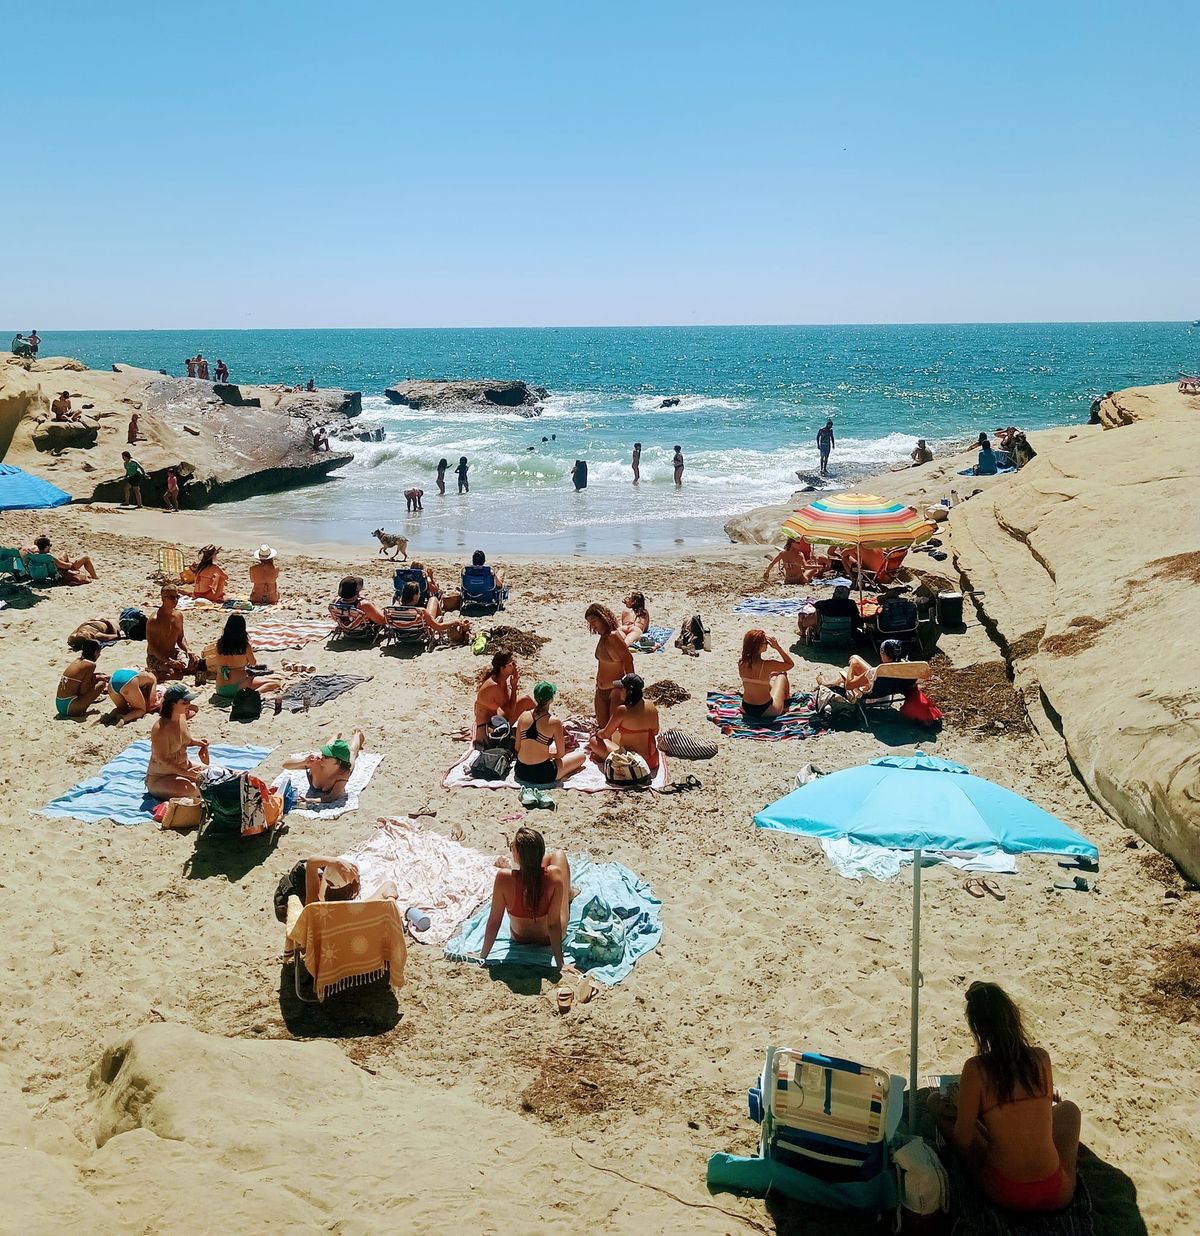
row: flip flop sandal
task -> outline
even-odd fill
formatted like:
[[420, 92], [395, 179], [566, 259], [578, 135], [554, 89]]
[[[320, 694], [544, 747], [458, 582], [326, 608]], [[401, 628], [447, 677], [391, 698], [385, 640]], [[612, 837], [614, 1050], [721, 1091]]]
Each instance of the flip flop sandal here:
[[1077, 870], [1096, 874], [1099, 870], [1099, 864], [1098, 860], [1084, 857], [1078, 857], [1069, 861], [1059, 861], [1058, 866], [1068, 871]]
[[600, 994], [602, 989], [598, 983], [589, 976], [585, 975], [579, 986], [577, 994], [577, 999], [580, 1004], [586, 1004], [595, 998]]
[[686, 790], [697, 789], [702, 788], [702, 784], [698, 778], [693, 774], [689, 774], [682, 782], [682, 788]]
[[671, 795], [678, 794], [684, 788], [681, 782], [675, 782], [664, 785], [656, 790], [659, 795]]
[[1001, 891], [998, 883], [994, 880], [986, 878], [980, 878], [979, 884], [983, 891], [998, 901], [1006, 901], [1006, 894]]
[[570, 1011], [575, 1001], [575, 990], [568, 984], [564, 982], [557, 987], [555, 994], [555, 1005], [560, 1016], [566, 1016]]
[[962, 887], [968, 894], [977, 899], [981, 899], [986, 895], [982, 886], [982, 881], [977, 878], [970, 878], [965, 880]]
[[1093, 891], [1092, 887], [1084, 876], [1076, 876], [1072, 881], [1066, 882], [1056, 881], [1053, 886], [1056, 889], [1064, 891], [1073, 891], [1088, 892]]

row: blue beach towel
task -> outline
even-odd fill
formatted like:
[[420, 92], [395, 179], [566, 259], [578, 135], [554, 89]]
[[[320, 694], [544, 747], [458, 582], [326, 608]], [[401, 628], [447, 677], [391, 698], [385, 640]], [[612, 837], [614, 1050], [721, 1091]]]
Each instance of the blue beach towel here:
[[[1015, 466], [1009, 466], [1005, 467], [998, 467], [996, 473], [992, 474], [983, 474], [986, 475], [1001, 475], [1011, 473], [1017, 470]], [[958, 475], [963, 476], [975, 476], [976, 474], [973, 467], [969, 467], [958, 471]]]
[[[152, 823], [152, 813], [159, 801], [146, 793], [145, 778], [149, 762], [150, 744], [148, 739], [138, 739], [101, 769], [98, 774], [73, 787], [44, 807], [40, 814], [53, 818], [72, 818], [87, 821], [109, 820], [121, 824]], [[270, 747], [211, 745], [210, 763], [238, 772], [248, 771], [258, 766], [271, 751]]]
[[633, 651], [641, 653], [661, 652], [673, 634], [673, 628], [649, 626], [646, 632], [635, 644], [631, 646]]
[[813, 602], [808, 598], [783, 598], [754, 596], [742, 598], [735, 604], [733, 612], [737, 614], [750, 614], [784, 616], [789, 615], [798, 615], [803, 607]]
[[[579, 893], [571, 903], [564, 957], [602, 984], [613, 985], [624, 979], [641, 956], [655, 948], [661, 938], [661, 904], [646, 882], [618, 862], [596, 864], [586, 852], [569, 857], [572, 883]], [[595, 897], [612, 909], [612, 923], [607, 934], [615, 941], [623, 927], [624, 945], [620, 958], [602, 965], [592, 959], [604, 951], [585, 942], [584, 912]], [[555, 966], [550, 947], [514, 944], [509, 933], [509, 920], [506, 914], [486, 964], [512, 964], [551, 969]], [[471, 917], [464, 921], [445, 948], [445, 955], [452, 960], [464, 960], [467, 954], [480, 952], [491, 902], [485, 902]]]

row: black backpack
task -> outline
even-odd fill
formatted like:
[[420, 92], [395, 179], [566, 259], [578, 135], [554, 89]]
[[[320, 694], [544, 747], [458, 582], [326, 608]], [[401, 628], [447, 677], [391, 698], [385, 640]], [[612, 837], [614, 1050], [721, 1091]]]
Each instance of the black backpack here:
[[306, 860], [301, 860], [285, 875], [280, 880], [275, 891], [273, 900], [275, 915], [279, 922], [285, 923], [287, 919], [287, 903], [289, 896], [296, 896], [303, 904], [305, 899], [306, 869]]
[[230, 711], [230, 719], [238, 721], [251, 721], [260, 718], [262, 707], [262, 697], [258, 692], [252, 689], [243, 687], [239, 689], [233, 698]]
[[501, 747], [493, 747], [478, 752], [466, 771], [472, 779], [486, 781], [506, 781], [515, 759], [512, 751]]

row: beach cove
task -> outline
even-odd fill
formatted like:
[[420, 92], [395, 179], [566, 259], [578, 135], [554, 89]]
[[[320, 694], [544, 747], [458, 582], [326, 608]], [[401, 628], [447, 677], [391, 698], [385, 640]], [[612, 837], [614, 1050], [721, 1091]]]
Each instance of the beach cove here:
[[[309, 1007], [293, 999], [271, 898], [278, 878], [310, 853], [340, 854], [370, 835], [377, 817], [422, 813], [420, 825], [495, 855], [516, 798], [444, 789], [481, 659], [459, 647], [410, 658], [310, 645], [299, 655], [323, 669], [372, 676], [334, 704], [239, 725], [201, 699], [203, 730], [216, 741], [269, 745], [265, 769], [356, 724], [384, 759], [353, 814], [295, 821], [274, 848], [202, 844], [192, 835], [31, 814], [122, 751], [146, 727], [48, 720], [68, 632], [89, 615], [155, 606], [161, 544], [177, 541], [193, 552], [238, 506], [176, 517], [97, 504], [4, 514], [5, 539], [23, 545], [40, 531], [93, 557], [101, 579], [84, 587], [35, 589], [30, 604], [0, 611], [5, 663], [19, 666], [0, 731], [10, 752], [36, 734], [37, 749], [3, 775], [8, 807], [0, 855], [12, 889], [11, 962], [0, 979], [8, 1137], [3, 1172], [24, 1230], [290, 1225], [367, 1231], [396, 1216], [414, 1230], [522, 1225], [541, 1231], [755, 1231], [769, 1221], [762, 1203], [704, 1189], [704, 1163], [715, 1150], [750, 1152], [756, 1134], [743, 1105], [767, 1044], [804, 1040], [823, 1051], [907, 1072], [909, 880], [848, 882], [807, 842], [754, 831], [751, 813], [790, 789], [803, 762], [831, 770], [921, 745], [1027, 796], [1097, 843], [1102, 858], [1096, 893], [1060, 892], [1052, 859], [1023, 858], [999, 900], [971, 898], [951, 867], [925, 871], [921, 1072], [953, 1072], [969, 1050], [960, 997], [973, 977], [995, 976], [1012, 989], [1055, 1058], [1055, 1083], [1084, 1110], [1082, 1171], [1101, 1233], [1185, 1232], [1200, 1202], [1192, 1171], [1200, 1093], [1200, 1039], [1186, 965], [1195, 957], [1196, 895], [1151, 841], [1196, 872], [1188, 823], [1198, 668], [1170, 615], [1186, 607], [1197, 519], [1194, 482], [1175, 451], [1200, 403], [1159, 387], [1118, 393], [1110, 428], [1080, 425], [1033, 435], [1039, 458], [1015, 477], [959, 478], [960, 457], [871, 478], [871, 489], [919, 504], [956, 487], [965, 499], [944, 526], [949, 560], [922, 569], [980, 592], [963, 631], [944, 636], [929, 693], [948, 714], [936, 738], [886, 726], [768, 744], [722, 739], [714, 761], [673, 767], [697, 773], [702, 788], [673, 796], [564, 794], [534, 821], [554, 844], [621, 862], [648, 881], [663, 904], [664, 938], [625, 982], [561, 1018], [536, 973], [509, 981], [410, 944], [406, 986], [391, 998], [352, 992]], [[705, 691], [736, 688], [736, 647], [751, 620], [791, 645], [795, 619], [735, 615], [733, 605], [750, 591], [785, 598], [797, 590], [758, 583], [787, 493], [778, 508], [744, 515], [744, 544], [632, 556], [512, 555], [504, 623], [548, 639], [521, 670], [558, 683], [563, 715], [590, 710], [595, 661], [582, 610], [641, 588], [664, 625], [700, 611], [712, 628], [712, 653], [638, 655], [639, 673], [677, 683], [691, 697], [663, 712], [666, 723], [706, 737]], [[282, 600], [297, 617], [318, 618], [347, 570], [365, 576], [368, 594], [386, 601], [392, 577], [373, 543], [305, 551], [301, 538], [279, 538]], [[784, 1205], [774, 1230], [848, 1233], [873, 1226]], [[1170, 659], [1170, 691], [1117, 651], [1129, 639]], [[223, 542], [227, 569], [238, 584], [260, 539], [258, 524]], [[419, 522], [409, 551], [452, 579], [464, 554], [422, 540]], [[1131, 496], [1154, 518], [1154, 540], [1112, 531]], [[195, 648], [220, 632], [222, 613], [186, 615]], [[811, 651], [800, 651], [797, 684], [824, 667]]]

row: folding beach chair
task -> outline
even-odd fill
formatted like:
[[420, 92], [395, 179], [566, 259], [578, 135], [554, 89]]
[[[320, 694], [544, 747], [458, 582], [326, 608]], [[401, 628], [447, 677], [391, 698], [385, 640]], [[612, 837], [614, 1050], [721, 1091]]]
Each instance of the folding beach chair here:
[[393, 900], [341, 901], [313, 901], [301, 908], [298, 897], [288, 897], [285, 950], [292, 953], [296, 996], [304, 1002], [324, 1001], [331, 994], [385, 978], [394, 989], [403, 985], [407, 954], [404, 924], [398, 904]]
[[411, 567], [402, 567], [395, 570], [393, 577], [394, 592], [393, 597], [393, 605], [399, 605], [404, 588], [409, 583], [416, 583], [419, 590], [419, 602], [423, 607], [428, 599], [428, 578], [423, 570]]
[[383, 629], [367, 618], [357, 606], [340, 600], [336, 600], [330, 603], [328, 611], [336, 629], [329, 635], [329, 642], [344, 641], [356, 641], [363, 642], [369, 640], [373, 644], [383, 634]]
[[185, 565], [184, 553], [176, 546], [162, 546], [159, 550], [159, 562], [160, 570], [165, 582], [178, 582], [182, 581]]
[[425, 611], [419, 606], [393, 606], [383, 610], [389, 622], [384, 631], [384, 643], [412, 649], [427, 650], [433, 645], [433, 633], [425, 622]]
[[873, 628], [872, 637], [877, 648], [884, 640], [893, 639], [901, 641], [907, 652], [911, 641], [916, 640], [919, 623], [919, 612], [916, 604], [910, 597], [900, 596], [887, 596], [882, 599], [880, 610]]
[[880, 1215], [897, 1208], [899, 1196], [898, 1172], [893, 1161], [893, 1145], [902, 1115], [904, 1080], [885, 1071], [819, 1053], [769, 1047], [758, 1084], [749, 1091], [750, 1116], [762, 1125], [758, 1158], [713, 1155], [708, 1164], [708, 1184], [761, 1193], [774, 1189], [803, 1202]]
[[919, 683], [929, 678], [932, 669], [927, 662], [906, 661], [882, 663], [876, 670], [873, 686], [856, 700], [862, 719], [864, 727], [868, 725], [868, 709], [891, 710], [897, 701], [903, 703]]
[[26, 572], [31, 583], [55, 583], [62, 582], [62, 577], [59, 572], [56, 560], [49, 554], [36, 553], [22, 556], [22, 560]]
[[464, 567], [462, 577], [462, 609], [471, 606], [501, 610], [508, 595], [508, 588], [497, 585], [491, 566], [485, 565], [480, 566], [470, 565]]
[[854, 627], [852, 618], [847, 617], [826, 616], [822, 615], [820, 620], [819, 629], [814, 632], [811, 642], [824, 645], [850, 645], [853, 639]]
[[0, 547], [0, 572], [10, 580], [16, 582], [27, 582], [28, 576], [19, 549], [11, 547]]

